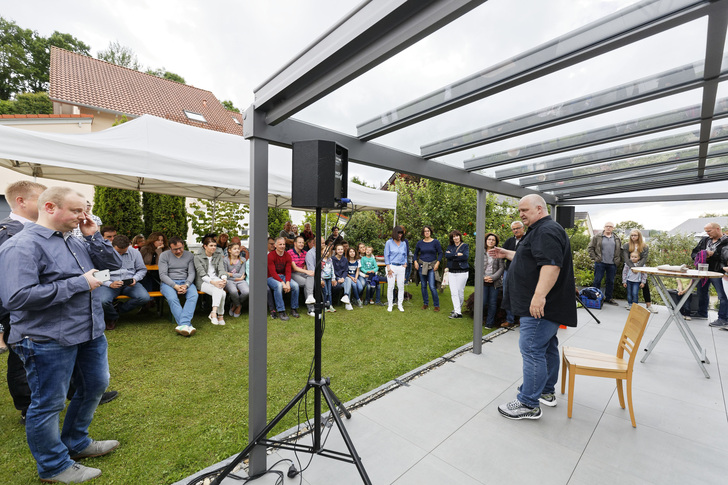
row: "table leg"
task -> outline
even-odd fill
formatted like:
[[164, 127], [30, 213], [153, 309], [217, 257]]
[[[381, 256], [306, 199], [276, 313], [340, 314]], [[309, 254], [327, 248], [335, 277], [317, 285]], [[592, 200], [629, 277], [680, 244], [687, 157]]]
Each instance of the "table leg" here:
[[692, 280], [691, 285], [677, 304], [673, 302], [662, 280], [656, 275], [649, 275], [663, 300], [665, 303], [670, 315], [656, 337], [649, 344], [645, 355], [640, 361], [644, 363], [669, 326], [674, 318], [677, 327], [687, 344], [696, 361], [701, 368], [706, 378], [711, 378], [703, 363], [709, 363], [706, 354], [705, 349], [702, 348], [680, 313], [680, 310], [687, 300], [692, 290], [697, 285], [698, 279]]

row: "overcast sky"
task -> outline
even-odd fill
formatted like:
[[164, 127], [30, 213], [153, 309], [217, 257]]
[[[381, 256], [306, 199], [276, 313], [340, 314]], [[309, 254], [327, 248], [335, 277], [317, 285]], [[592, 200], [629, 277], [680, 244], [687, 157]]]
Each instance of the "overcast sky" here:
[[[253, 103], [253, 90], [360, 2], [356, 0], [215, 0], [204, 2], [193, 0], [67, 0], [38, 0], [30, 1], [2, 1], [1, 15], [48, 37], [54, 30], [71, 34], [89, 45], [94, 56], [114, 40], [133, 49], [144, 68], [165, 68], [184, 77], [188, 84], [212, 91], [219, 100], [230, 100], [242, 110]], [[396, 107], [636, 2], [632, 0], [491, 0], [296, 115], [300, 119], [355, 135], [356, 125]], [[689, 24], [568, 69], [381, 138], [375, 141], [417, 154], [421, 145], [560, 103], [570, 99], [703, 58], [707, 22], [701, 18]], [[463, 160], [501, 150], [601, 126], [621, 120], [645, 116], [699, 102], [702, 93], [698, 90], [578, 122], [570, 126], [531, 134], [442, 158], [443, 162], [462, 167]], [[610, 221], [635, 220], [650, 228], [667, 230], [704, 212], [728, 213], [727, 201], [641, 205], [605, 206], [581, 206], [577, 210], [589, 210], [596, 228]], [[352, 165], [349, 173], [378, 186], [389, 176], [389, 172]], [[712, 186], [704, 191], [722, 192], [722, 186]], [[685, 189], [669, 189], [668, 194]]]

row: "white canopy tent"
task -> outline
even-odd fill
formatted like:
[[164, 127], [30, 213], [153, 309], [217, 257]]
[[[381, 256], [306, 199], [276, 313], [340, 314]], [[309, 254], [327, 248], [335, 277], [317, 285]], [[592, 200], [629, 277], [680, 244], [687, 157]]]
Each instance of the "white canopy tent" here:
[[[0, 166], [26, 175], [100, 186], [249, 204], [250, 183], [249, 142], [240, 136], [196, 128], [149, 115], [145, 115], [104, 131], [79, 135], [43, 133], [0, 125]], [[269, 206], [291, 208], [290, 150], [287, 155], [272, 156], [269, 168]], [[396, 209], [397, 193], [377, 190], [349, 183], [348, 194], [357, 210]]]

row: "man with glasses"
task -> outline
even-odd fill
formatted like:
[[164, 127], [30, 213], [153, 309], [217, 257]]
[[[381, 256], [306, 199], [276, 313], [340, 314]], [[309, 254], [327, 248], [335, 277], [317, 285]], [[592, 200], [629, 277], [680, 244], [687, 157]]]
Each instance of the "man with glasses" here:
[[[160, 290], [168, 302], [171, 312], [177, 324], [175, 330], [178, 334], [189, 337], [197, 331], [191, 324], [198, 297], [197, 289], [194, 284], [195, 277], [194, 258], [192, 253], [184, 250], [184, 242], [180, 237], [175, 236], [169, 239], [170, 249], [161, 254], [158, 261], [160, 282]], [[184, 307], [180, 302], [179, 297], [185, 295]]]
[[593, 236], [588, 246], [588, 252], [589, 256], [595, 264], [594, 271], [594, 279], [593, 286], [600, 289], [603, 277], [605, 282], [604, 302], [613, 305], [619, 305], [612, 297], [616, 270], [621, 261], [621, 242], [618, 236], [614, 232], [614, 223], [607, 222], [602, 233], [599, 233]]
[[[505, 241], [502, 248], [511, 251], [516, 251], [517, 247], [525, 233], [525, 229], [524, 224], [520, 221], [515, 221], [511, 223], [511, 228], [513, 235]], [[513, 314], [509, 308], [506, 312], [506, 325], [509, 326], [514, 325], [515, 319]], [[505, 269], [503, 275], [503, 285], [505, 286], [509, 268], [511, 264], [510, 260], [506, 258], [505, 261]]]

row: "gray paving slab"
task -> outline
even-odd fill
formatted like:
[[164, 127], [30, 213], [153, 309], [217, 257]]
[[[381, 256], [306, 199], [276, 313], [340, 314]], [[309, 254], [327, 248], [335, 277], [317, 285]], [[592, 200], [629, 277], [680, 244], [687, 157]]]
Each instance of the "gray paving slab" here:
[[[691, 323], [697, 339], [705, 347], [711, 363], [707, 365], [712, 378], [706, 380], [673, 324], [646, 363], [638, 362], [644, 352], [640, 348], [634, 376], [634, 400], [637, 428], [632, 428], [628, 411], [619, 407], [615, 380], [582, 376], [576, 378], [573, 417], [567, 418], [567, 397], [557, 392], [557, 407], [543, 409], [542, 419], [535, 421], [511, 421], [500, 417], [496, 406], [513, 398], [521, 381], [522, 363], [518, 346], [518, 330], [505, 332], [483, 347], [483, 354], [466, 353], [353, 412], [345, 424], [374, 484], [408, 485], [533, 483], [561, 485], [726, 483], [728, 472], [728, 420], [725, 379], [728, 368], [728, 332], [710, 329], [705, 320]], [[628, 313], [620, 307], [607, 307], [596, 312], [600, 325], [580, 309], [578, 327], [558, 331], [562, 345], [576, 346], [613, 353]], [[354, 465], [315, 455], [302, 475], [293, 479], [285, 478], [284, 484], [322, 485], [363, 483]], [[656, 335], [668, 315], [664, 307], [651, 319], [642, 348]], [[337, 431], [333, 430], [325, 447], [345, 452], [344, 443]], [[292, 452], [279, 450], [269, 455], [269, 465], [281, 457], [296, 459]], [[305, 466], [311, 455], [298, 455]]]

